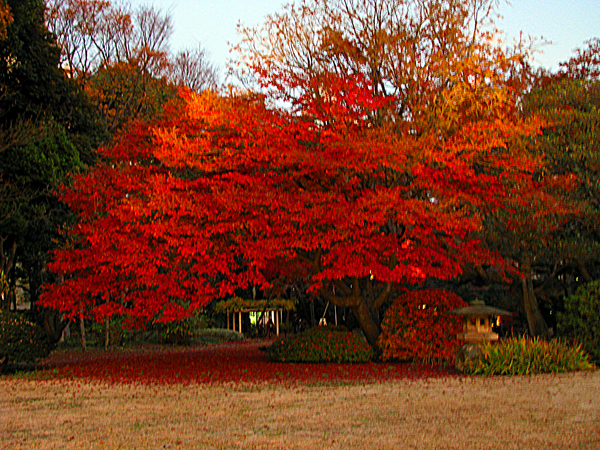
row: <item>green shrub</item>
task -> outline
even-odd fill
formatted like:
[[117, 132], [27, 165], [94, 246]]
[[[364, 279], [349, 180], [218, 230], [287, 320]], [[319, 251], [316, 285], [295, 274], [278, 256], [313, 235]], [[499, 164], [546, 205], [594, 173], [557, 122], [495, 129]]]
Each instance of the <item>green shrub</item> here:
[[[125, 326], [123, 318], [119, 317], [112, 317], [109, 321], [109, 346], [117, 346], [124, 345], [133, 339], [134, 332]], [[90, 332], [90, 336], [94, 343], [99, 346], [103, 346], [105, 343], [106, 329], [106, 322], [98, 323], [99, 322], [94, 322], [91, 327]]]
[[23, 314], [16, 312], [0, 311], [0, 360], [6, 358], [12, 362], [32, 362], [45, 357], [49, 354], [53, 347], [46, 335], [36, 324], [28, 320]]
[[481, 351], [475, 356], [464, 361], [463, 372], [471, 374], [484, 375], [518, 375], [566, 372], [592, 369], [593, 365], [589, 362], [587, 354], [578, 346], [570, 346], [561, 340], [546, 341], [538, 338], [528, 338], [522, 337], [503, 340], [497, 343], [486, 342], [481, 344]]
[[589, 354], [591, 361], [600, 362], [600, 281], [595, 281], [586, 285], [579, 287], [575, 294], [565, 299], [564, 304], [564, 312], [557, 314], [557, 331], [559, 335], [564, 338], [573, 339], [581, 344], [582, 348]]
[[200, 342], [207, 343], [215, 343], [236, 341], [240, 340], [244, 340], [244, 335], [238, 331], [225, 329], [213, 328], [199, 330], [195, 339]]
[[378, 340], [383, 360], [409, 360], [421, 362], [449, 362], [453, 360], [460, 345], [456, 336], [462, 329], [462, 320], [459, 316], [444, 314], [448, 311], [468, 305], [461, 297], [450, 291], [439, 289], [422, 289], [408, 292], [396, 299], [387, 311], [382, 322], [382, 332]]
[[206, 320], [204, 316], [199, 314], [191, 317], [172, 322], [161, 324], [159, 328], [159, 335], [162, 343], [174, 345], [189, 345], [196, 336], [200, 330], [206, 326]]
[[342, 329], [325, 327], [316, 327], [299, 334], [289, 336], [282, 340], [277, 340], [268, 348], [267, 353], [271, 360], [281, 362], [294, 362], [317, 363], [329, 362], [338, 363], [357, 363], [370, 361], [373, 357], [373, 352], [365, 338]]

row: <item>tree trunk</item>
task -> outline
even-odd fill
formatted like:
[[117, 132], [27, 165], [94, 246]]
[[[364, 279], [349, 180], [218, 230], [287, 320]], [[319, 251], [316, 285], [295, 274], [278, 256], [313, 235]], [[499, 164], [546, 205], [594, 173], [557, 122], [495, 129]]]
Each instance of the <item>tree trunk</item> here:
[[530, 335], [534, 337], [541, 337], [545, 339], [549, 337], [548, 327], [540, 311], [534, 289], [531, 274], [531, 263], [526, 259], [521, 265], [522, 276], [521, 280], [523, 305], [529, 327]]
[[391, 283], [381, 283], [376, 290], [369, 279], [363, 284], [365, 288], [361, 288], [361, 284], [359, 279], [355, 276], [349, 283], [345, 283], [341, 280], [334, 281], [334, 288], [330, 290], [324, 287], [320, 291], [321, 296], [332, 304], [341, 308], [350, 308], [358, 322], [368, 342], [373, 349], [376, 356], [379, 356], [380, 350], [377, 342], [381, 332], [381, 321], [379, 315], [379, 309], [384, 303], [388, 301], [393, 287]]
[[105, 333], [104, 346], [105, 350], [108, 349], [110, 340], [110, 320], [107, 316], [105, 322]]
[[379, 354], [378, 338], [381, 333], [380, 323], [376, 319], [370, 308], [369, 308], [365, 299], [361, 299], [357, 306], [352, 306], [352, 310], [368, 342], [376, 353]]
[[43, 318], [44, 328], [47, 335], [52, 341], [54, 343], [58, 343], [62, 336], [63, 332], [67, 326], [69, 322], [64, 320], [61, 320], [59, 314], [55, 311], [45, 308], [44, 307], [43, 314]]
[[85, 351], [87, 350], [86, 339], [85, 325], [84, 320], [83, 313], [81, 312], [79, 321], [80, 331], [81, 338], [82, 350]]
[[576, 259], [576, 263], [579, 270], [580, 274], [584, 279], [586, 283], [590, 283], [594, 281], [592, 277], [588, 271], [587, 268], [584, 263], [581, 259]]
[[15, 240], [10, 248], [8, 255], [4, 252], [4, 243], [8, 239], [0, 236], [0, 309], [9, 310], [11, 309], [11, 304], [14, 300], [14, 308], [16, 311], [16, 290], [10, 288], [11, 283], [9, 274], [14, 266], [16, 250], [17, 245]]

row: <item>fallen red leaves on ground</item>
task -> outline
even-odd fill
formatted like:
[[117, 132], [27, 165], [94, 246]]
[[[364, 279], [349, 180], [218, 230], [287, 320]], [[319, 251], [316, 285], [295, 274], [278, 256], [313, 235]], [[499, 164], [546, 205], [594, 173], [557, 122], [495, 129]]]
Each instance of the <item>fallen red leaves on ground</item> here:
[[209, 384], [226, 383], [260, 383], [301, 384], [370, 383], [394, 380], [435, 378], [456, 375], [452, 370], [440, 366], [404, 363], [327, 364], [277, 363], [269, 361], [261, 348], [271, 342], [249, 341], [182, 348], [148, 346], [130, 349], [94, 350], [86, 352], [75, 350], [55, 352], [43, 362], [34, 377], [40, 379], [89, 379], [112, 383], [134, 383], [154, 384], [199, 383]]

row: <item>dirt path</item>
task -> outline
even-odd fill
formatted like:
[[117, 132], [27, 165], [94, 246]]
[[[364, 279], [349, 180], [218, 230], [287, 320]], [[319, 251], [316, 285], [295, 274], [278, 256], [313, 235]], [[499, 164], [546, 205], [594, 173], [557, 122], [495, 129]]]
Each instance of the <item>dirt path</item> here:
[[137, 385], [108, 385], [96, 382], [0, 380], [0, 448], [5, 449], [245, 449], [581, 449], [600, 449], [600, 371], [584, 373], [507, 378], [456, 378], [393, 382], [360, 386], [340, 386], [284, 388], [278, 385], [216, 386], [196, 385], [147, 386]]

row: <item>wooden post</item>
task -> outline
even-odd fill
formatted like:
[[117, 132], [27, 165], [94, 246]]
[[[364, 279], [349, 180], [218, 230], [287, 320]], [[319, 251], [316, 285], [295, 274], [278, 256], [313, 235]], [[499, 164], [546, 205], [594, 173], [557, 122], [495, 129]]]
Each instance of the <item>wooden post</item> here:
[[277, 310], [275, 311], [276, 325], [276, 335], [279, 336], [279, 310]]
[[240, 309], [239, 314], [239, 332], [242, 333], [242, 313]]

